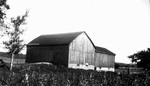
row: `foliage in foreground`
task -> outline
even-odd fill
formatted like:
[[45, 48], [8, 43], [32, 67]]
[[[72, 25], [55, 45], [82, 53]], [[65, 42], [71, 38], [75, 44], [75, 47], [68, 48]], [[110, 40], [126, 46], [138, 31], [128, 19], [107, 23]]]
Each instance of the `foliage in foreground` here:
[[15, 67], [12, 72], [8, 71], [0, 71], [0, 85], [3, 86], [3, 85], [10, 86], [122, 86], [148, 86], [150, 83], [150, 75], [146, 74], [130, 75], [119, 74], [111, 72], [98, 72], [90, 70], [86, 71], [87, 70], [75, 69], [70, 69], [59, 67], [54, 66], [50, 65], [29, 65], [19, 66], [19, 65]]

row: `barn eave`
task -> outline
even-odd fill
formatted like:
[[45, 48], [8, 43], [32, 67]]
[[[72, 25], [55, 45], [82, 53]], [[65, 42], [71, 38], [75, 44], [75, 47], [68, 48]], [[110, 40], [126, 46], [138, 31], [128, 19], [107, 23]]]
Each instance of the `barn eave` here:
[[97, 46], [95, 46], [95, 52], [97, 53], [101, 53], [111, 55], [115, 56], [116, 54], [105, 48]]
[[99, 53], [111, 55], [115, 56], [117, 54], [112, 53], [112, 54], [100, 51], [96, 51], [94, 52]]

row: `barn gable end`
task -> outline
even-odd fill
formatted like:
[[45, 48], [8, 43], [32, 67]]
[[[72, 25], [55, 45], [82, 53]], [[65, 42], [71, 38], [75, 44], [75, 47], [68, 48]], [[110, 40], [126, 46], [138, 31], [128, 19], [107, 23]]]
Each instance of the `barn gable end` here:
[[73, 66], [71, 65], [76, 66], [80, 64], [81, 65], [86, 65], [86, 64], [90, 65], [94, 65], [94, 54], [95, 50], [94, 45], [90, 38], [89, 38], [85, 32], [81, 34], [72, 41], [69, 46], [69, 67]]

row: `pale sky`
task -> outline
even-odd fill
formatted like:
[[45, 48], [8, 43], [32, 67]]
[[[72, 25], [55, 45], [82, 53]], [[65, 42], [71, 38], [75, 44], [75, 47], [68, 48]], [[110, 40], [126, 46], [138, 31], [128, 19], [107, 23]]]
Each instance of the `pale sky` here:
[[27, 23], [29, 23], [24, 27], [28, 28], [24, 35], [24, 39], [26, 43], [30, 42], [33, 39], [40, 35], [44, 34], [63, 33], [67, 32], [86, 31], [86, 32], [92, 40], [96, 46], [104, 47], [110, 50], [115, 53], [116, 53], [116, 57], [115, 61], [117, 62], [130, 63], [130, 61], [127, 57], [132, 54], [150, 47], [150, 11], [149, 0], [8, 0], [8, 4], [10, 5], [10, 9], [8, 12], [8, 16], [15, 16], [20, 15], [25, 13], [26, 9], [30, 10], [28, 19]]

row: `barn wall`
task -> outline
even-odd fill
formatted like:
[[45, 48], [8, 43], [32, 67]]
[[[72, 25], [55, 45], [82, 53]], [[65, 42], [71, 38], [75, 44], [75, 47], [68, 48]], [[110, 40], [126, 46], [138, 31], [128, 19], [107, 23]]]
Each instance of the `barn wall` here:
[[114, 68], [115, 60], [115, 56], [101, 53], [95, 53], [95, 57], [96, 61], [95, 59], [95, 66], [97, 67], [101, 67], [99, 68], [103, 67]]
[[69, 49], [68, 45], [63, 45], [65, 46], [27, 46], [27, 54], [26, 61], [27, 63], [40, 62], [50, 62], [56, 65], [63, 65], [67, 67], [68, 65], [68, 53], [69, 55], [68, 51]]
[[85, 33], [82, 33], [82, 34], [77, 37], [77, 38], [72, 41], [69, 47], [69, 64], [83, 64], [83, 65], [87, 63], [90, 65], [94, 65], [94, 55], [95, 49], [93, 45]]

